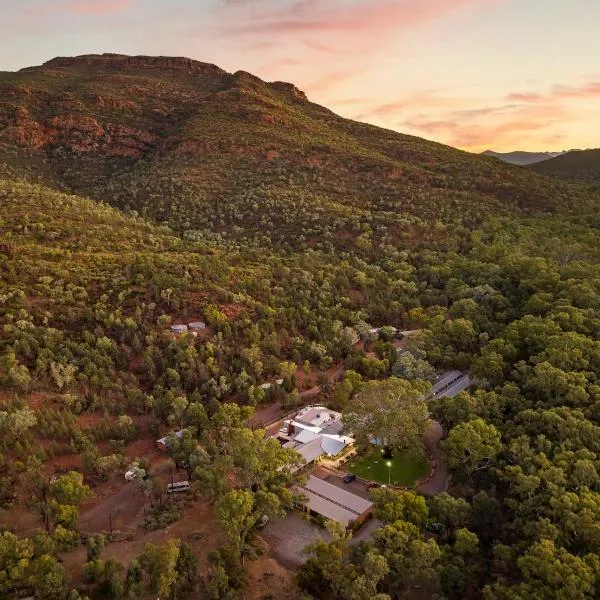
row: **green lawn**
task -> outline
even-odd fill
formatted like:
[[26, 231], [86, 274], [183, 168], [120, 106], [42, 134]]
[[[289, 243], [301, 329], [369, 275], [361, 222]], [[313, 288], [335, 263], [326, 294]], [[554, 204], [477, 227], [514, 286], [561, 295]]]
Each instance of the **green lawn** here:
[[414, 486], [415, 482], [427, 476], [430, 471], [430, 466], [426, 455], [423, 449], [421, 447], [395, 453], [392, 459], [388, 460], [383, 458], [381, 449], [377, 448], [368, 454], [359, 455], [345, 464], [346, 470], [364, 479], [384, 484], [388, 483], [410, 487]]

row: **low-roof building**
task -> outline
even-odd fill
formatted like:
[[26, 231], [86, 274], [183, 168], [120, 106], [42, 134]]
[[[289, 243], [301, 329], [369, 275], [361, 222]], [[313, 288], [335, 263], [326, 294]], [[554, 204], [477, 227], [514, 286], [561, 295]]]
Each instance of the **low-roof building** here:
[[361, 523], [369, 517], [372, 511], [373, 503], [353, 493], [311, 475], [305, 484], [296, 486], [295, 492], [304, 497], [303, 505], [309, 512], [320, 515], [328, 519], [339, 522], [347, 527], [351, 522]]

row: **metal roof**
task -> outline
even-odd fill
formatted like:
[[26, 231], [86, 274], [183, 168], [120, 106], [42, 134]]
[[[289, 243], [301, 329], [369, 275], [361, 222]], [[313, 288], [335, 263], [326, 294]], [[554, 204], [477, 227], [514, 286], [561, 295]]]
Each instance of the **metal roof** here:
[[321, 439], [318, 437], [308, 443], [294, 449], [303, 457], [307, 464], [311, 463], [325, 453], [321, 445]]
[[356, 514], [305, 489], [301, 489], [300, 492], [307, 498], [307, 502], [305, 504], [309, 509], [331, 520], [339, 522], [347, 526], [349, 523], [357, 518]]
[[297, 491], [306, 497], [307, 501], [306, 505], [312, 510], [325, 517], [342, 523], [345, 525], [361, 516], [371, 509], [373, 505], [371, 502], [311, 475], [306, 483], [302, 486], [298, 486]]
[[308, 429], [304, 429], [293, 439], [297, 442], [302, 444], [306, 444], [310, 442], [319, 437], [320, 434], [312, 431]]
[[341, 452], [345, 447], [353, 441], [351, 438], [343, 438], [339, 436], [333, 435], [321, 435], [321, 445], [324, 451], [330, 456], [335, 456]]
[[442, 374], [438, 380], [432, 385], [431, 391], [431, 395], [435, 395], [455, 381], [463, 376], [463, 373], [457, 370], [449, 371]]
[[303, 488], [328, 500], [331, 501], [352, 512], [357, 516], [361, 515], [373, 506], [372, 502], [311, 475]]

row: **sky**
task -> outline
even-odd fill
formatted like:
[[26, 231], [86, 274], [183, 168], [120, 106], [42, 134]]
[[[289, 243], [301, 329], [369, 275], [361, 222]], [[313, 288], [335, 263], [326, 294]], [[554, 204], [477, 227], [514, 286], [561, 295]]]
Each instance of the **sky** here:
[[11, 71], [43, 62], [53, 57], [106, 52], [129, 54], [184, 56], [216, 64], [229, 71], [246, 70], [268, 81], [288, 80], [307, 93], [309, 99], [348, 117], [474, 151], [550, 150], [600, 147], [600, 0], [0, 0], [0, 70]]

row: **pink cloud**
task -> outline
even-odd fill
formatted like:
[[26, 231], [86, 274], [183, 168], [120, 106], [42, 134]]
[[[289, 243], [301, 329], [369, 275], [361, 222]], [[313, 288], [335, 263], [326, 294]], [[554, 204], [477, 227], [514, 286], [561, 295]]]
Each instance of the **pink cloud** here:
[[338, 3], [334, 6], [312, 0], [303, 0], [279, 10], [270, 10], [253, 18], [247, 23], [236, 28], [236, 32], [249, 34], [262, 33], [282, 34], [289, 33], [353, 33], [361, 36], [372, 35], [375, 31], [388, 30], [417, 25], [438, 19], [448, 13], [475, 5], [490, 6], [499, 4], [504, 0], [430, 0], [423, 2], [378, 0], [374, 2], [360, 2], [350, 6]]
[[535, 93], [511, 93], [506, 96], [506, 100], [521, 102], [531, 102], [529, 103], [540, 102], [545, 99], [543, 95]]
[[315, 80], [306, 84], [305, 87], [306, 91], [314, 93], [328, 90], [343, 82], [354, 78], [360, 75], [364, 70], [363, 68], [359, 69], [359, 68], [354, 67], [349, 69], [344, 68], [324, 73]]
[[514, 145], [521, 147], [528, 134], [535, 134], [536, 140], [551, 139], [555, 142], [563, 138], [563, 134], [552, 130], [556, 127], [574, 121], [575, 117], [563, 106], [556, 104], [552, 105], [510, 105], [477, 109], [469, 109], [451, 112], [431, 118], [426, 115], [418, 115], [401, 124], [406, 127], [435, 137], [453, 145], [469, 149], [476, 149]]
[[[435, 89], [417, 92], [395, 101], [371, 106], [353, 117], [359, 120], [372, 118], [379, 119], [384, 119], [415, 110], [432, 109], [444, 109], [449, 110], [453, 108], [468, 105], [474, 101], [470, 98], [451, 97], [446, 94], [444, 90]], [[367, 102], [362, 103], [368, 106]]]
[[57, 2], [46, 2], [35, 6], [31, 6], [26, 9], [27, 14], [35, 16], [41, 16], [57, 14], [93, 15], [100, 16], [124, 11], [134, 4], [136, 0], [66, 0]]
[[550, 102], [559, 99], [581, 99], [600, 98], [600, 81], [594, 81], [578, 85], [567, 85], [557, 84], [550, 88], [550, 90], [544, 93], [511, 93], [505, 97], [509, 100], [528, 103], [537, 103]]
[[600, 81], [595, 81], [579, 86], [574, 86], [556, 85], [552, 90], [552, 95], [561, 98], [593, 98], [600, 97]]
[[75, 13], [99, 15], [123, 11], [133, 4], [134, 0], [105, 0], [101, 1], [93, 0], [73, 0], [73, 1], [65, 3], [65, 8]]
[[458, 123], [452, 120], [422, 121], [416, 120], [405, 123], [410, 127], [426, 134], [447, 140], [450, 144], [464, 148], [475, 148], [492, 146], [496, 147], [518, 139], [522, 140], [525, 132], [539, 131], [540, 123], [524, 120], [509, 121], [497, 124], [467, 123]]

